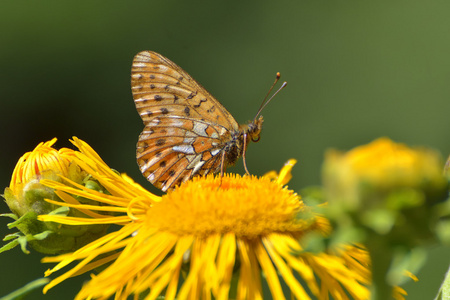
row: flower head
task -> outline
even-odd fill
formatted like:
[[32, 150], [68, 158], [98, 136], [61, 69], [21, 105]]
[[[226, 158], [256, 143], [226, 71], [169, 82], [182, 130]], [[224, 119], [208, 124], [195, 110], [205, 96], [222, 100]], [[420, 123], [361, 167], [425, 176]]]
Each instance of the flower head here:
[[[339, 252], [314, 254], [305, 251], [301, 241], [303, 236], [311, 232], [327, 235], [330, 229], [327, 220], [313, 213], [301, 200], [299, 196], [282, 185], [290, 178], [290, 171], [295, 161], [290, 161], [278, 175], [273, 173], [265, 177], [230, 175], [197, 178], [184, 184], [160, 198], [148, 193], [136, 184], [121, 184], [114, 182], [115, 194], [101, 197], [90, 190], [47, 181], [45, 184], [59, 190], [104, 202], [125, 214], [108, 218], [86, 219], [55, 216], [39, 216], [42, 220], [70, 224], [78, 224], [108, 222], [123, 225], [118, 231], [110, 233], [73, 253], [45, 258], [43, 262], [60, 262], [45, 274], [48, 275], [79, 259], [76, 266], [51, 282], [44, 291], [68, 278], [91, 270], [98, 266], [110, 262], [109, 266], [91, 279], [81, 290], [76, 299], [105, 299], [113, 295], [118, 299], [126, 299], [131, 295], [144, 295], [146, 299], [153, 299], [164, 294], [166, 299], [207, 298], [263, 299], [262, 284], [266, 282], [273, 298], [284, 299], [281, 281], [286, 284], [294, 296], [299, 299], [308, 299], [312, 296], [345, 298], [348, 292], [356, 299], [367, 299], [368, 292], [364, 285], [368, 283], [370, 277], [366, 263], [352, 255], [348, 249], [343, 249]], [[113, 182], [105, 172], [108, 168], [100, 162], [98, 156], [82, 150], [83, 154], [77, 155], [77, 163], [101, 182]], [[101, 211], [105, 206], [90, 206], [76, 205], [81, 209]], [[83, 142], [76, 140], [77, 147], [87, 147]]]
[[[12, 211], [21, 216], [29, 211], [30, 205], [34, 205], [40, 214], [45, 211], [38, 205], [29, 202], [34, 202], [27, 194], [38, 186], [41, 179], [50, 178], [57, 179], [57, 175], [69, 176], [70, 157], [72, 153], [72, 150], [65, 148], [57, 150], [52, 147], [56, 140], [55, 138], [49, 141], [41, 143], [32, 151], [24, 154], [17, 163], [12, 176], [9, 188], [7, 188], [6, 194], [14, 197], [6, 198], [6, 202]], [[47, 202], [42, 202], [41, 205], [48, 206]], [[44, 188], [41, 184], [40, 188]]]
[[[23, 252], [28, 253], [25, 247], [27, 242], [37, 251], [48, 254], [52, 254], [73, 251], [97, 238], [105, 233], [108, 226], [104, 225], [71, 227], [53, 223], [47, 223], [37, 220], [37, 214], [57, 214], [69, 216], [80, 216], [85, 215], [78, 210], [71, 210], [67, 207], [61, 208], [58, 202], [64, 195], [55, 191], [51, 188], [41, 183], [46, 180], [61, 182], [63, 177], [77, 184], [94, 187], [95, 185], [101, 192], [102, 188], [89, 179], [89, 175], [78, 167], [73, 161], [76, 155], [76, 151], [67, 148], [63, 148], [58, 150], [52, 147], [56, 140], [55, 138], [47, 142], [39, 144], [33, 151], [25, 153], [19, 160], [15, 167], [9, 187], [5, 189], [4, 196], [7, 204], [13, 213], [8, 215], [17, 221], [9, 224], [9, 228], [17, 227], [23, 234], [16, 234], [17, 238], [2, 248], [0, 252], [21, 244]], [[79, 198], [76, 203], [91, 201]]]
[[328, 200], [333, 201], [344, 201], [350, 207], [377, 205], [387, 203], [378, 201], [377, 195], [383, 198], [395, 191], [411, 189], [420, 190], [425, 196], [429, 196], [428, 201], [433, 203], [436, 199], [441, 200], [443, 194], [446, 190], [446, 181], [442, 174], [443, 163], [439, 154], [431, 149], [421, 148], [411, 148], [403, 144], [395, 143], [387, 138], [380, 138], [368, 144], [357, 147], [345, 153], [332, 150], [327, 153], [324, 165], [324, 182], [327, 193], [334, 195]]

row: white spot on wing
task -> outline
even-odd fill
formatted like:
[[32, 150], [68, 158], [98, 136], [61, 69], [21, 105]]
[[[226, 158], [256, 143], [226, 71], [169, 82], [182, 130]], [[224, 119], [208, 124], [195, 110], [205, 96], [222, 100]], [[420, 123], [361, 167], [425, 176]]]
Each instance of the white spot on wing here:
[[148, 62], [151, 61], [151, 56], [146, 52], [141, 52], [141, 53], [137, 55], [137, 59], [138, 57], [140, 61]]
[[144, 140], [149, 139], [150, 135], [151, 134], [147, 134], [143, 132], [143, 134], [142, 132], [139, 138], [142, 140]]
[[196, 155], [195, 157], [186, 168], [187, 169], [193, 169], [193, 173], [196, 173], [204, 164], [206, 162], [201, 160], [202, 156], [202, 155], [198, 154], [200, 155]]
[[147, 126], [156, 126], [160, 123], [160, 119], [158, 118], [154, 118], [152, 121], [147, 124]]
[[194, 122], [194, 126], [193, 131], [200, 136], [207, 137], [209, 137], [206, 132], [208, 125], [203, 123], [198, 122]]
[[185, 137], [192, 137], [194, 138], [198, 136], [198, 135], [191, 131], [187, 131], [186, 130]]
[[182, 144], [184, 145], [180, 145], [174, 146], [172, 147], [173, 151], [178, 152], [184, 153], [187, 154], [195, 154], [195, 151], [193, 146], [189, 145], [186, 145]]
[[190, 162], [194, 161], [192, 160], [197, 156], [195, 155], [187, 155], [185, 156], [188, 161]]
[[191, 145], [195, 142], [195, 138], [194, 137], [188, 138], [190, 137], [185, 137], [183, 141], [183, 144], [187, 144]]
[[222, 149], [213, 149], [215, 150], [211, 150], [210, 152], [212, 156], [214, 156], [218, 154], [221, 150]]
[[195, 165], [193, 172], [193, 174], [197, 173], [205, 163], [205, 161], [201, 161]]
[[177, 118], [175, 117], [177, 116], [171, 116], [169, 117], [170, 119], [170, 125], [174, 127], [182, 127], [184, 124], [185, 123], [181, 120]]
[[155, 175], [152, 173], [148, 175], [147, 178], [148, 181], [153, 182], [155, 178]]
[[142, 97], [134, 100], [135, 102], [136, 103], [140, 102], [144, 102], [148, 100], [147, 98]]
[[[139, 68], [143, 68], [146, 67], [146, 63], [135, 62], [134, 64], [133, 62], [133, 67]], [[148, 60], [150, 59], [142, 57], [142, 60], [146, 61], [150, 61]]]

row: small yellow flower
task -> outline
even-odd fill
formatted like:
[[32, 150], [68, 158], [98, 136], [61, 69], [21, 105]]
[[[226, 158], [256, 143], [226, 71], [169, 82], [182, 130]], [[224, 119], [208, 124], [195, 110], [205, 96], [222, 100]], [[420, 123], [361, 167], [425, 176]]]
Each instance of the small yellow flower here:
[[329, 197], [329, 201], [345, 201], [349, 207], [356, 207], [360, 205], [368, 205], [368, 202], [362, 203], [363, 199], [370, 201], [374, 200], [373, 196], [376, 194], [384, 196], [396, 189], [419, 189], [425, 193], [441, 196], [447, 184], [442, 174], [443, 163], [440, 155], [431, 149], [419, 148], [410, 148], [403, 144], [395, 143], [387, 138], [380, 138], [368, 144], [357, 147], [344, 154], [333, 149], [327, 153], [324, 165], [324, 183], [326, 190], [333, 197]]
[[[54, 254], [73, 251], [97, 238], [105, 233], [108, 226], [104, 225], [71, 227], [53, 223], [46, 223], [37, 220], [37, 214], [56, 214], [76, 216], [85, 215], [78, 210], [62, 209], [57, 201], [64, 195], [56, 193], [52, 188], [42, 185], [44, 180], [62, 181], [62, 177], [80, 184], [84, 184], [82, 180], [87, 178], [88, 174], [84, 172], [73, 162], [76, 152], [70, 149], [64, 148], [57, 150], [52, 147], [56, 140], [55, 138], [47, 142], [39, 144], [33, 151], [25, 153], [19, 160], [13, 172], [10, 187], [5, 189], [4, 197], [13, 214], [7, 214], [17, 221], [8, 224], [9, 228], [16, 227], [23, 233], [0, 250], [0, 252], [10, 249], [18, 244], [22, 245], [22, 250], [27, 253], [25, 246], [27, 241], [36, 251], [48, 254]], [[45, 199], [49, 199], [57, 202], [53, 203]], [[86, 180], [86, 187], [90, 181]], [[78, 203], [84, 199], [77, 199]]]
[[125, 182], [115, 173], [111, 171], [91, 149], [86, 151], [87, 145], [81, 141], [75, 140], [82, 153], [77, 155], [75, 161], [108, 189], [111, 195], [101, 195], [79, 186], [67, 186], [62, 183], [45, 181], [46, 185], [67, 194], [78, 195], [108, 204], [110, 206], [76, 205], [69, 202], [60, 204], [82, 209], [92, 216], [95, 210], [113, 209], [123, 214], [113, 217], [75, 218], [46, 215], [40, 216], [41, 220], [75, 225], [79, 224], [112, 223], [123, 225], [118, 231], [110, 233], [73, 253], [44, 258], [43, 262], [59, 262], [45, 274], [49, 275], [78, 260], [77, 265], [47, 285], [44, 292], [66, 279], [92, 270], [105, 263], [112, 264], [95, 276], [82, 289], [75, 299], [106, 299], [114, 295], [116, 299], [126, 299], [131, 295], [154, 299], [161, 295], [168, 299], [263, 299], [262, 285], [266, 281], [273, 299], [285, 299], [282, 282], [287, 286], [293, 296], [298, 299], [327, 299], [330, 294], [334, 299], [347, 298], [348, 293], [355, 299], [367, 299], [369, 295], [365, 285], [369, 282], [370, 274], [365, 261], [350, 247], [337, 253], [321, 253], [317, 254], [306, 252], [302, 244], [302, 237], [309, 233], [329, 234], [330, 228], [327, 220], [315, 214], [301, 200], [299, 196], [284, 186], [290, 178], [290, 171], [295, 161], [290, 161], [278, 175], [273, 173], [262, 178], [226, 174], [223, 178], [212, 176], [197, 178], [182, 185], [161, 198], [151, 194], [135, 183]]
[[16, 199], [5, 199], [8, 205], [12, 211], [21, 216], [29, 211], [29, 203], [25, 203], [28, 200], [25, 194], [38, 184], [41, 179], [47, 178], [51, 178], [55, 179], [57, 175], [69, 176], [70, 159], [68, 158], [71, 154], [72, 150], [65, 148], [58, 150], [51, 148], [56, 141], [56, 138], [53, 139], [39, 144], [33, 151], [25, 153], [19, 160], [13, 172], [9, 188], [7, 188], [6, 194], [14, 195]]

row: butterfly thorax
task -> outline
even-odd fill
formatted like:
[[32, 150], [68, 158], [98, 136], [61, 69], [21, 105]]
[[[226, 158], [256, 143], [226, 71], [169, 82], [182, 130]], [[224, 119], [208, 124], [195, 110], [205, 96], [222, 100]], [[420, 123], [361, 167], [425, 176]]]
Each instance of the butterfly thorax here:
[[256, 120], [252, 121], [247, 124], [240, 124], [238, 130], [231, 133], [230, 140], [226, 144], [224, 150], [226, 154], [226, 160], [228, 165], [234, 165], [240, 156], [241, 157], [246, 149], [244, 149], [244, 139], [246, 139], [245, 142], [247, 148], [250, 142], [250, 141], [257, 142], [260, 138], [260, 133], [262, 128], [263, 118], [261, 115], [260, 118]]

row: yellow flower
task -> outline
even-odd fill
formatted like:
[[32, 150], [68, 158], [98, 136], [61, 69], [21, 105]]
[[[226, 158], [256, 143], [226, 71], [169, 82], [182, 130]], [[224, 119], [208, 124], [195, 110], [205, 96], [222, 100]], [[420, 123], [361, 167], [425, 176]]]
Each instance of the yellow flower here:
[[[324, 165], [324, 183], [326, 190], [333, 197], [329, 197], [329, 201], [344, 201], [350, 207], [354, 208], [363, 205], [377, 204], [374, 195], [386, 196], [390, 192], [401, 189], [420, 189], [423, 193], [441, 197], [446, 185], [445, 179], [442, 175], [443, 164], [440, 155], [431, 149], [419, 148], [410, 148], [403, 144], [395, 143], [387, 138], [380, 138], [368, 144], [357, 147], [344, 154], [333, 149], [327, 153]], [[362, 203], [363, 199], [370, 201]]]
[[[335, 253], [311, 253], [305, 251], [302, 238], [309, 233], [327, 234], [330, 230], [327, 220], [315, 214], [303, 203], [298, 195], [283, 186], [291, 176], [290, 171], [295, 161], [290, 161], [279, 174], [262, 177], [232, 175], [203, 177], [187, 182], [161, 198], [151, 194], [138, 185], [122, 178], [110, 170], [84, 142], [75, 140], [82, 153], [77, 155], [76, 162], [108, 189], [111, 195], [102, 195], [80, 186], [70, 186], [57, 182], [45, 181], [46, 185], [66, 194], [78, 195], [108, 204], [104, 206], [71, 204], [70, 196], [60, 205], [80, 208], [95, 218], [73, 218], [50, 215], [40, 216], [41, 220], [75, 225], [80, 224], [112, 223], [123, 225], [118, 231], [110, 233], [73, 253], [44, 258], [43, 262], [59, 262], [45, 274], [49, 275], [78, 260], [77, 265], [47, 285], [44, 292], [70, 277], [84, 273], [106, 263], [112, 263], [84, 286], [75, 299], [106, 299], [114, 295], [116, 299], [126, 299], [131, 295], [143, 295], [147, 299], [154, 299], [163, 294], [166, 299], [229, 299], [263, 299], [263, 282], [268, 284], [272, 298], [285, 299], [282, 281], [296, 299], [311, 299], [311, 295], [325, 300], [330, 295], [336, 299], [347, 298], [348, 293], [355, 299], [368, 299], [368, 291], [365, 286], [370, 277], [366, 261], [357, 255], [353, 255], [353, 246]], [[95, 216], [93, 211], [100, 211], [113, 209], [124, 214], [115, 217]]]
[[[376, 299], [386, 299], [392, 292], [392, 287], [405, 281], [405, 269], [417, 271], [420, 267], [414, 259], [408, 259], [411, 250], [428, 244], [437, 238], [438, 219], [442, 216], [438, 206], [442, 204], [447, 194], [447, 181], [443, 175], [443, 163], [439, 154], [431, 149], [421, 148], [412, 148], [405, 145], [396, 143], [386, 138], [380, 138], [366, 145], [357, 147], [343, 154], [334, 150], [327, 153], [323, 169], [324, 188], [326, 199], [330, 204], [327, 216], [335, 225], [335, 230], [330, 238], [334, 241], [342, 242], [342, 236], [351, 236], [351, 240], [363, 243], [369, 252], [372, 264], [373, 285], [376, 289]], [[402, 297], [400, 292], [405, 293], [396, 287], [397, 297]]]
[[[73, 251], [106, 233], [107, 225], [83, 226], [74, 227], [51, 223], [45, 223], [37, 220], [37, 214], [56, 214], [76, 216], [84, 215], [78, 210], [71, 210], [67, 208], [62, 208], [58, 205], [44, 199], [58, 200], [60, 195], [49, 187], [42, 185], [42, 181], [46, 180], [61, 181], [61, 178], [70, 178], [71, 181], [88, 186], [93, 181], [85, 180], [89, 174], [81, 171], [77, 165], [72, 162], [77, 153], [70, 149], [64, 148], [57, 150], [52, 147], [56, 140], [55, 138], [47, 142], [39, 144], [33, 151], [25, 153], [19, 160], [13, 172], [10, 187], [5, 189], [4, 197], [13, 214], [7, 214], [16, 221], [7, 225], [10, 229], [16, 227], [20, 230], [22, 234], [16, 234], [17, 238], [2, 248], [0, 252], [11, 249], [20, 243], [24, 252], [28, 253], [25, 247], [28, 242], [36, 251], [48, 254], [54, 254]], [[78, 198], [77, 203], [85, 201]]]
[[6, 201], [12, 211], [21, 216], [29, 211], [29, 203], [26, 203], [28, 197], [25, 194], [38, 184], [40, 179], [51, 178], [55, 179], [56, 175], [68, 176], [70, 161], [68, 157], [71, 155], [72, 150], [65, 148], [58, 150], [51, 147], [56, 142], [56, 138], [39, 144], [33, 151], [25, 153], [19, 160], [13, 172], [9, 188], [7, 188], [6, 194], [10, 194], [16, 197], [16, 201], [7, 198]]

